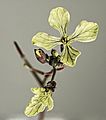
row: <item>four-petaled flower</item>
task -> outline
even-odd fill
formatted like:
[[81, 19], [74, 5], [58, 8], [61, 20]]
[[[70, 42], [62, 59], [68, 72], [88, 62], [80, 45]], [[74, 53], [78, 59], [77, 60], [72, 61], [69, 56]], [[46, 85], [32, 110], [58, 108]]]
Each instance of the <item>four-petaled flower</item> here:
[[65, 9], [61, 7], [57, 7], [57, 8], [51, 10], [50, 15], [48, 21], [50, 25], [51, 26], [55, 29], [59, 31], [60, 33], [60, 39], [59, 37], [55, 37], [43, 32], [40, 32], [35, 35], [32, 39], [32, 43], [37, 46], [40, 47], [41, 47], [47, 50], [50, 50], [56, 46], [62, 44], [64, 49], [63, 50], [61, 54], [61, 58], [60, 59], [62, 63], [71, 67], [75, 66], [77, 58], [80, 56], [81, 52], [71, 46], [72, 43], [76, 41], [83, 42], [90, 42], [95, 40], [97, 36], [98, 32], [98, 28], [99, 30], [97, 23], [91, 22], [89, 22], [85, 20], [81, 21], [79, 25], [76, 28], [74, 33], [70, 35], [67, 35], [67, 24], [68, 24], [70, 20], [70, 16], [69, 12]]

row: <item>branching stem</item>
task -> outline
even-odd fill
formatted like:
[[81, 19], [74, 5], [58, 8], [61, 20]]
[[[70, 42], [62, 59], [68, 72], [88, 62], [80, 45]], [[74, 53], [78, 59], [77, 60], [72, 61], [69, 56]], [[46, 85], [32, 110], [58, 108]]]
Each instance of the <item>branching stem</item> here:
[[[24, 66], [28, 69], [29, 69], [32, 74], [37, 81], [40, 87], [44, 87], [46, 82], [49, 76], [50, 77], [52, 75], [51, 81], [53, 81], [56, 74], [56, 71], [59, 71], [64, 69], [64, 66], [63, 66], [59, 68], [52, 67], [54, 68], [52, 70], [48, 72], [44, 72], [34, 68], [33, 67], [30, 63], [26, 58], [24, 54], [16, 41], [14, 41], [14, 46], [15, 44], [16, 49], [18, 52], [21, 58], [24, 62]], [[45, 112], [44, 110], [43, 112], [39, 114], [38, 120], [44, 120]], [[42, 74], [40, 75], [44, 75], [44, 79], [42, 81], [41, 79], [38, 75], [37, 73]]]
[[16, 41], [14, 41], [14, 44], [20, 56], [24, 62], [24, 65], [27, 65], [28, 68], [30, 68], [30, 71], [34, 77], [37, 81], [40, 86], [43, 87], [43, 83], [40, 78], [34, 70], [33, 72], [33, 68], [29, 61], [28, 61], [20, 48]]

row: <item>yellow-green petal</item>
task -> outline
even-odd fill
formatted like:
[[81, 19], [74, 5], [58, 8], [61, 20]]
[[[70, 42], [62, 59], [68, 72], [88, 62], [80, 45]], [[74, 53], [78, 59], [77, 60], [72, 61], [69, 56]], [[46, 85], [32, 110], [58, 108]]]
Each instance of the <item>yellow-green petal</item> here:
[[67, 38], [70, 39], [70, 42], [74, 41], [85, 42], [89, 42], [94, 41], [97, 37], [98, 32], [99, 28], [97, 23], [91, 22], [89, 22], [85, 20], [81, 21], [80, 23], [76, 28], [74, 33]]
[[77, 58], [80, 56], [81, 52], [71, 46], [65, 45], [64, 44], [64, 48], [61, 56], [61, 62], [66, 65], [72, 67], [74, 67], [76, 64]]
[[54, 105], [54, 104], [51, 94], [50, 97], [48, 99], [48, 110], [46, 111], [51, 111], [53, 109]]
[[61, 35], [64, 35], [66, 33], [66, 29], [68, 28], [66, 28], [68, 23], [70, 20], [70, 16], [69, 12], [65, 9], [61, 7], [57, 7], [57, 8], [52, 9], [50, 13], [50, 15], [48, 21], [50, 25], [51, 26], [55, 29], [59, 31]]
[[48, 34], [43, 32], [40, 32], [36, 34], [32, 39], [33, 46], [34, 45], [35, 45], [39, 47], [41, 47], [47, 50], [50, 50], [56, 46], [60, 44], [60, 38], [52, 36]]
[[24, 112], [26, 116], [30, 117], [35, 116], [39, 113], [44, 111], [46, 106], [43, 104], [42, 103], [39, 99], [38, 97], [37, 100], [35, 95], [34, 98], [33, 96], [29, 104], [26, 108]]
[[45, 90], [44, 88], [31, 88], [32, 93], [39, 95], [40, 94], [46, 91]]
[[35, 94], [37, 95], [34, 95], [31, 99], [24, 112], [26, 116], [31, 117], [31, 116], [35, 116], [39, 113], [44, 111], [46, 108], [47, 107], [48, 107], [48, 111], [52, 110], [54, 105], [52, 97], [52, 92], [50, 89], [47, 93], [45, 89], [46, 88], [32, 88], [31, 91]]

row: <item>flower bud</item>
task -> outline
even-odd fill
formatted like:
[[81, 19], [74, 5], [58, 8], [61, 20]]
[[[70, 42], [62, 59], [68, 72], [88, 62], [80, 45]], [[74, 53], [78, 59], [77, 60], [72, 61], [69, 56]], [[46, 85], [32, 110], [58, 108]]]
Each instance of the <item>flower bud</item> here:
[[37, 60], [43, 64], [46, 62], [46, 55], [42, 49], [34, 49], [35, 57], [36, 55]]
[[54, 81], [49, 81], [45, 87], [44, 87], [46, 90], [47, 93], [49, 89], [50, 90], [53, 92], [54, 92], [56, 87], [56, 82]]
[[58, 52], [54, 49], [53, 50], [52, 48], [51, 53], [53, 57], [57, 57], [58, 56]]

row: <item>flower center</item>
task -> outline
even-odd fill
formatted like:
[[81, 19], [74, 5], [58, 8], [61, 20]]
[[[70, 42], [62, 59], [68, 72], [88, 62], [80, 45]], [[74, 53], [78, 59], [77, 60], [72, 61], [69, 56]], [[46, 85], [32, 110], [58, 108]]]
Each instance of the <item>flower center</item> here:
[[61, 39], [61, 41], [63, 44], [67, 44], [68, 40], [67, 41], [67, 36], [63, 36]]

